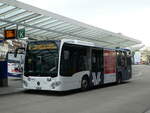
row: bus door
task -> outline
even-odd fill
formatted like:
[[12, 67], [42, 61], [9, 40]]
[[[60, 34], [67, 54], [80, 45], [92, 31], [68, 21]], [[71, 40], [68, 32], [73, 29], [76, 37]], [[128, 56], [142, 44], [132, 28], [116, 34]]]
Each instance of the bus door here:
[[128, 51], [127, 53], [126, 51], [125, 56], [125, 61], [126, 59], [125, 63], [126, 61], [125, 66], [126, 76], [126, 80], [130, 79], [132, 74], [130, 73], [132, 73], [131, 62], [131, 57]]
[[122, 63], [121, 67], [122, 65], [122, 80], [128, 80], [130, 78], [129, 75], [128, 71], [130, 71], [128, 64], [127, 60], [128, 62], [128, 57], [126, 51], [123, 51], [122, 54], [121, 65]]
[[92, 54], [91, 59], [92, 57], [91, 62], [92, 66], [91, 67], [92, 81], [93, 85], [99, 85], [101, 82], [102, 84], [103, 78], [102, 74], [103, 76], [103, 50], [102, 49], [100, 50], [93, 49], [92, 52]]

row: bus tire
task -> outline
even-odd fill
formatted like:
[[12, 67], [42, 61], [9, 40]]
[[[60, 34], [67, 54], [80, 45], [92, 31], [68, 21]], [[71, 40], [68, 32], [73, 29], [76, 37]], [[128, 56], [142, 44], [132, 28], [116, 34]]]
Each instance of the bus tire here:
[[116, 80], [117, 84], [121, 84], [122, 82], [122, 75], [120, 71], [117, 76], [117, 82]]
[[89, 80], [88, 76], [84, 76], [82, 79], [81, 84], [81, 90], [84, 91], [88, 90], [89, 88]]

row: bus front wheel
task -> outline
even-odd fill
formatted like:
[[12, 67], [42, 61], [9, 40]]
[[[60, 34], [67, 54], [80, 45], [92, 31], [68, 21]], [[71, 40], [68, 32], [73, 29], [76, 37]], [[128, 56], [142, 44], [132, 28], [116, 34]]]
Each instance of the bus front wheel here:
[[87, 76], [85, 76], [82, 78], [81, 85], [81, 90], [84, 91], [89, 89], [89, 80]]

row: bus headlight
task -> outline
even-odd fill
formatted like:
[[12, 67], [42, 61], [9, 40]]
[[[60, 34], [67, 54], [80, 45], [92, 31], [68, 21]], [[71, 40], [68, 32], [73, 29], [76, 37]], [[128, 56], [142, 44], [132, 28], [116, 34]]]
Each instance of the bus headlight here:
[[50, 83], [51, 79], [52, 78], [47, 78], [47, 82], [48, 80]]
[[53, 82], [51, 85], [52, 88], [54, 89], [54, 88], [59, 86], [61, 83], [61, 81], [55, 81], [57, 82]]
[[58, 81], [54, 84], [56, 84], [56, 87], [60, 85], [61, 83], [61, 81]]

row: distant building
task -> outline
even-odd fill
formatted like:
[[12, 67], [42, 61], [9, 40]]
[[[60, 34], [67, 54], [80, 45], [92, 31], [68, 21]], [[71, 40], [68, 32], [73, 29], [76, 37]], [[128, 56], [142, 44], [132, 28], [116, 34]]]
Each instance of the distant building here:
[[146, 47], [145, 49], [141, 50], [141, 62], [144, 64], [150, 64], [150, 47]]

